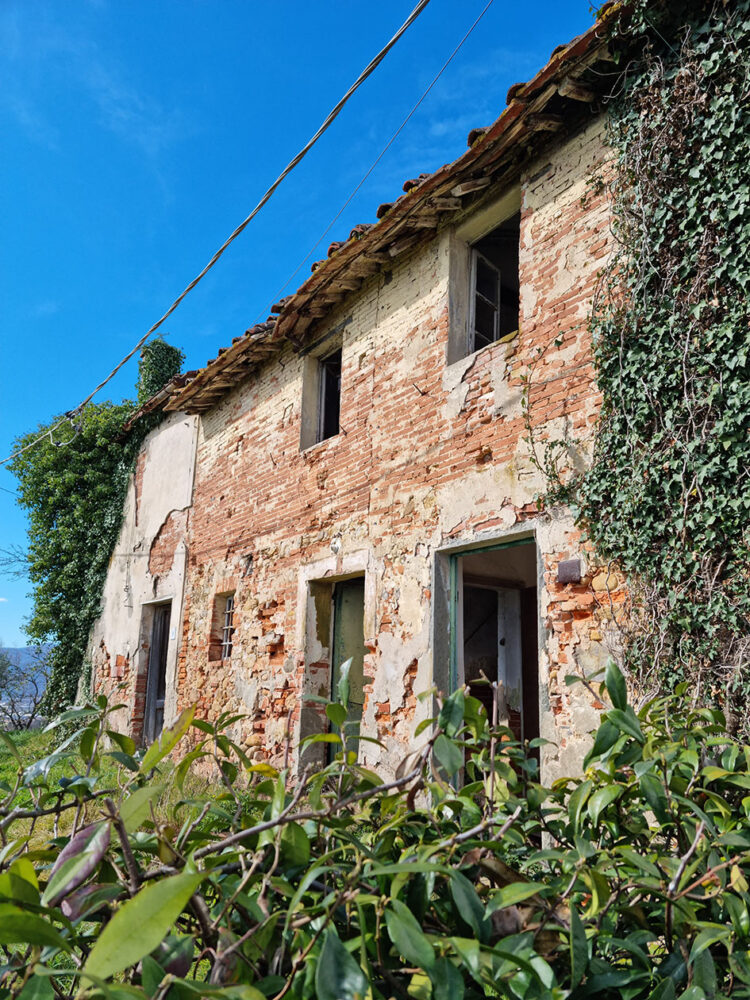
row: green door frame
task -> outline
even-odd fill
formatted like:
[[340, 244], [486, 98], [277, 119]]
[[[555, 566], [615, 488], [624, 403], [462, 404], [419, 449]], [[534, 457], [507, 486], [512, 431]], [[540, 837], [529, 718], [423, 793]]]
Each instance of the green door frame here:
[[536, 540], [534, 536], [527, 536], [522, 538], [514, 539], [487, 545], [470, 546], [449, 554], [449, 585], [450, 589], [449, 608], [450, 648], [449, 675], [450, 693], [458, 688], [458, 669], [459, 661], [457, 637], [459, 592], [458, 583], [458, 559], [470, 554], [496, 551], [529, 544], [536, 545]]

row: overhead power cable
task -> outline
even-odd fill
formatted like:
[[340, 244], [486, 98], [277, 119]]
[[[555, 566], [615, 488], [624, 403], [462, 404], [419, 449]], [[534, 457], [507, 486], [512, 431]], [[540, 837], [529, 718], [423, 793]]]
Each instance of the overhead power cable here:
[[[322, 233], [312, 246], [307, 254], [290, 275], [274, 298], [274, 302], [279, 301], [286, 289], [328, 234], [359, 191], [432, 90], [455, 57], [491, 6], [494, 0], [489, 0], [458, 43], [435, 76], [388, 141], [364, 175]], [[265, 312], [258, 315], [257, 323], [262, 317]]]
[[404, 22], [394, 35], [369, 63], [330, 112], [314, 135], [287, 165], [250, 213], [237, 227], [214, 254], [207, 264], [176, 299], [163, 315], [154, 323], [129, 352], [77, 407], [67, 413], [56, 423], [35, 439], [0, 461], [0, 465], [4, 465], [48, 437], [58, 428], [78, 414], [136, 353], [148, 339], [168, 318], [178, 307], [183, 300], [215, 265], [227, 249], [256, 216], [290, 172], [296, 167], [327, 130], [353, 95], [375, 70], [406, 31], [428, 5], [431, 0], [418, 0], [417, 4]]

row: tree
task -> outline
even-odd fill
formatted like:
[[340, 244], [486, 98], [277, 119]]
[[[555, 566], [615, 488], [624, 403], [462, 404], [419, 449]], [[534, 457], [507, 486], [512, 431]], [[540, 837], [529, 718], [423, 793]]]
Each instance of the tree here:
[[[73, 703], [84, 669], [89, 633], [98, 614], [108, 566], [121, 526], [124, 500], [135, 459], [144, 437], [163, 418], [160, 412], [149, 414], [123, 429], [137, 405], [127, 401], [90, 403], [79, 413], [70, 416], [58, 430], [50, 430], [59, 418], [16, 441], [18, 450], [48, 432], [40, 442], [17, 455], [9, 465], [19, 481], [19, 502], [29, 516], [27, 571], [33, 587], [33, 610], [26, 632], [34, 642], [55, 644], [50, 656], [50, 676], [43, 708], [50, 715]], [[179, 368], [182, 353], [159, 339], [145, 348], [139, 368], [139, 391], [157, 392]], [[19, 552], [11, 551], [6, 565], [19, 566]]]
[[0, 727], [12, 730], [29, 729], [39, 720], [41, 707], [44, 697], [49, 676], [49, 650], [41, 645], [24, 650], [0, 649]]

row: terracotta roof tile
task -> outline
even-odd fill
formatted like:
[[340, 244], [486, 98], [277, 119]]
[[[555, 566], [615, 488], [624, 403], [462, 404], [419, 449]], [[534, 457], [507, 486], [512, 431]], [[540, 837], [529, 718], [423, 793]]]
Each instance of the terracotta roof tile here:
[[[531, 148], [546, 140], [547, 135], [581, 119], [581, 108], [591, 109], [590, 96], [596, 86], [605, 86], [597, 74], [589, 84], [578, 85], [587, 68], [600, 60], [610, 61], [602, 22], [627, 9], [628, 3], [612, 3], [589, 30], [566, 45], [557, 47], [546, 65], [531, 80], [513, 85], [508, 92], [507, 107], [492, 125], [472, 129], [468, 137], [469, 149], [454, 162], [404, 183], [404, 193], [397, 200], [381, 204], [376, 211], [377, 223], [361, 223], [352, 229], [347, 240], [331, 242], [327, 258], [311, 264], [311, 274], [296, 291], [273, 306], [268, 320], [249, 329], [243, 337], [237, 338], [189, 382], [166, 400], [165, 408], [200, 412], [213, 406], [230, 387], [281, 349], [285, 337], [297, 345], [324, 312], [358, 287], [363, 279], [432, 235], [442, 219], [463, 210], [492, 183], [510, 183]], [[573, 81], [576, 85], [564, 87], [565, 81]]]

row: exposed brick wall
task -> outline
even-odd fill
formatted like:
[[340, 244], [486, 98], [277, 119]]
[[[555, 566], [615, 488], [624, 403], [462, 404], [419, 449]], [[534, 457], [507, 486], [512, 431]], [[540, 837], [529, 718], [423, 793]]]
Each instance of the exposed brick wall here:
[[[341, 435], [299, 452], [302, 361], [291, 349], [232, 393], [202, 420], [198, 451], [185, 622], [186, 641], [179, 674], [181, 703], [195, 702], [209, 715], [232, 706], [251, 714], [243, 735], [258, 759], [280, 759], [289, 712], [297, 725], [307, 657], [307, 691], [328, 662], [311, 659], [302, 634], [299, 580], [302, 567], [328, 558], [332, 574], [345, 571], [347, 554], [366, 551], [376, 586], [366, 630], [371, 650], [364, 671], [376, 677], [367, 694], [363, 727], [386, 742], [393, 762], [408, 744], [421, 711], [415, 695], [431, 684], [430, 592], [435, 548], [452, 539], [467, 539], [527, 522], [535, 526], [545, 567], [542, 618], [545, 641], [540, 667], [547, 690], [545, 735], [555, 733], [563, 762], [568, 743], [579, 741], [575, 698], [562, 679], [589, 656], [601, 658], [601, 621], [588, 579], [576, 587], [556, 585], [556, 562], [580, 552], [580, 538], [566, 515], [539, 514], [533, 497], [544, 484], [530, 460], [520, 396], [529, 385], [532, 426], [540, 441], [566, 433], [584, 456], [599, 404], [585, 323], [597, 275], [609, 248], [605, 196], [588, 188], [603, 159], [602, 132], [596, 125], [529, 170], [523, 181], [520, 270], [522, 292], [520, 334], [511, 344], [496, 344], [446, 369], [449, 328], [450, 238], [447, 233], [388, 273], [373, 279], [320, 329], [320, 334], [344, 322]], [[214, 671], [208, 668], [209, 615], [218, 576], [236, 573], [238, 625], [231, 662]], [[253, 557], [251, 575], [241, 572], [247, 554]]]
[[[168, 560], [171, 535], [187, 532], [189, 550], [177, 677], [178, 706], [194, 703], [206, 717], [237, 709], [250, 717], [236, 732], [257, 760], [282, 760], [288, 732], [295, 741], [300, 729], [304, 695], [323, 693], [330, 681], [328, 637], [307, 596], [308, 581], [357, 573], [366, 575], [365, 674], [374, 677], [365, 692], [363, 731], [384, 741], [385, 753], [364, 747], [367, 759], [391, 768], [412, 745], [415, 726], [432, 708], [415, 696], [432, 686], [436, 551], [452, 542], [466, 542], [526, 527], [534, 530], [542, 565], [540, 675], [542, 734], [558, 744], [544, 752], [548, 778], [576, 766], [596, 714], [589, 698], [564, 684], [564, 676], [602, 662], [610, 605], [592, 583], [602, 575], [592, 563], [581, 585], [557, 585], [557, 562], [581, 554], [581, 540], [567, 511], [539, 511], [535, 498], [545, 485], [531, 455], [521, 397], [529, 393], [531, 426], [537, 445], [565, 435], [571, 463], [585, 462], [599, 403], [586, 324], [598, 272], [608, 253], [608, 210], [603, 189], [590, 186], [605, 158], [600, 122], [531, 165], [522, 179], [520, 267], [521, 303], [519, 336], [448, 366], [455, 235], [445, 230], [431, 243], [370, 281], [317, 328], [320, 336], [343, 324], [343, 362], [340, 435], [300, 452], [303, 358], [289, 348], [232, 392], [200, 421], [193, 502], [189, 525], [165, 523], [150, 552], [155, 573]], [[230, 661], [210, 660], [214, 597], [228, 589], [235, 592], [236, 629]]]
[[177, 546], [187, 535], [188, 510], [180, 510], [170, 512], [162, 524], [151, 545], [148, 566], [149, 573], [153, 576], [159, 575], [169, 572], [172, 567]]

